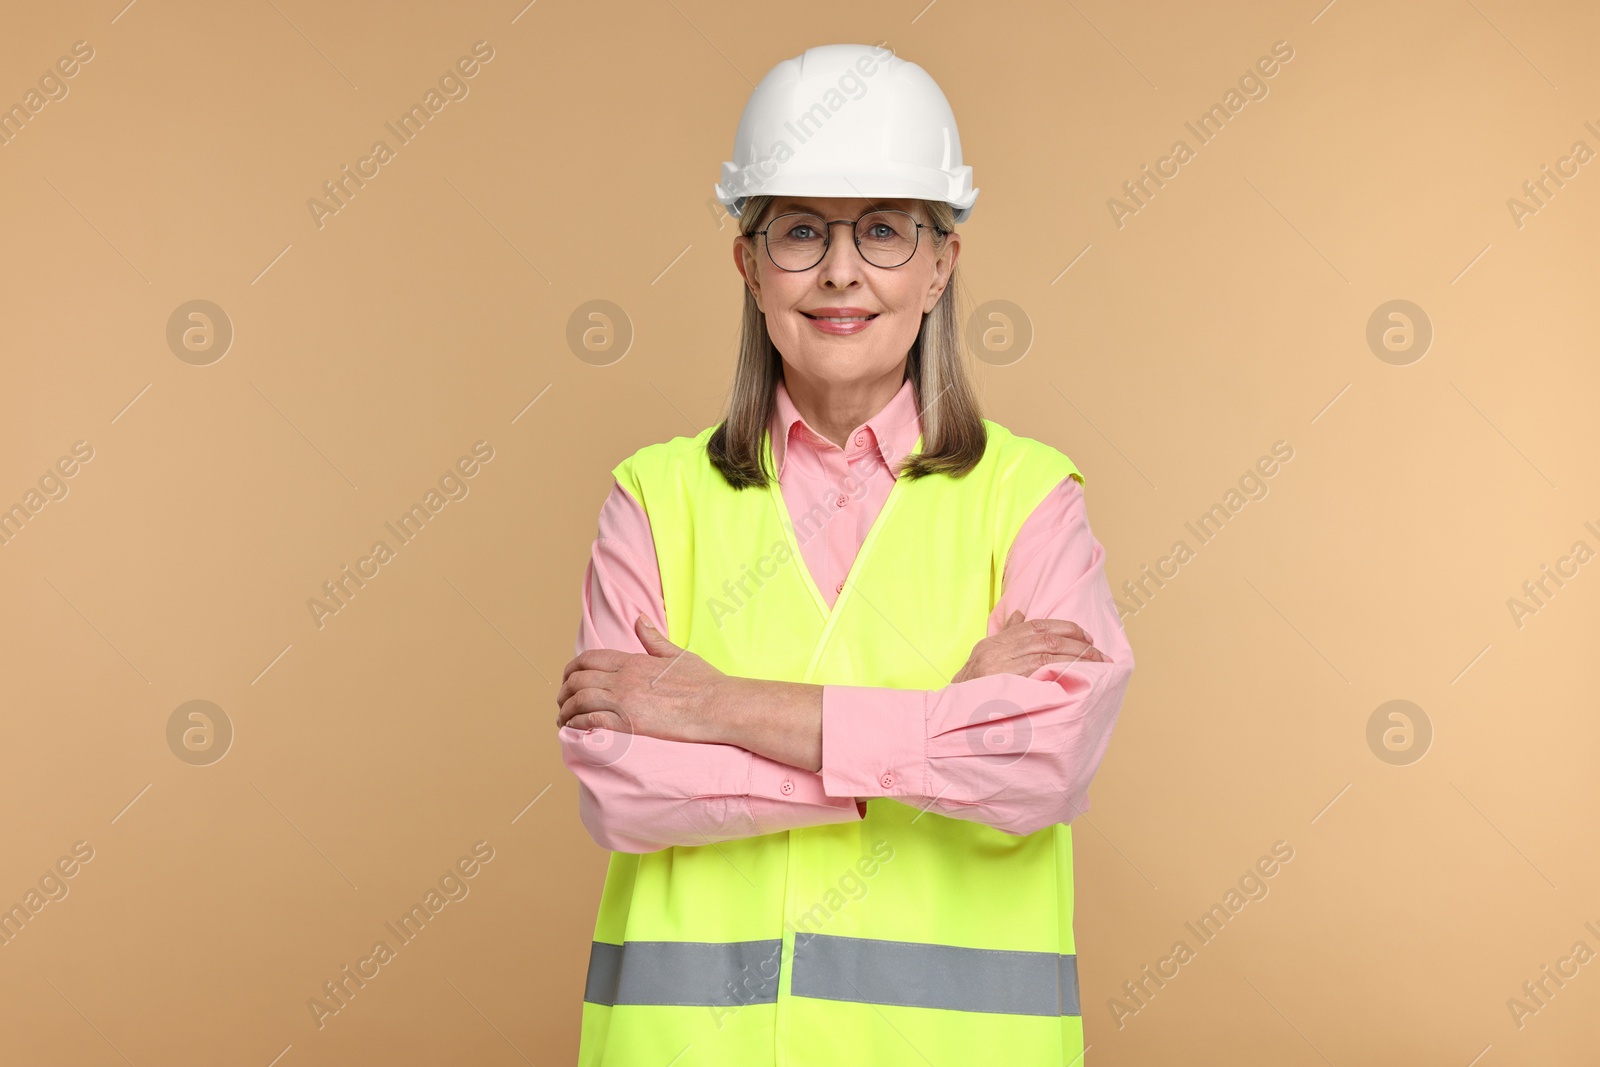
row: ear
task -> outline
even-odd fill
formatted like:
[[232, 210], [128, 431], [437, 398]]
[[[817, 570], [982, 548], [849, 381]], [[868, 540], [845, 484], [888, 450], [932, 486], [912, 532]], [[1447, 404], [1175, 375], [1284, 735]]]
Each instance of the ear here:
[[761, 289], [758, 262], [755, 245], [755, 239], [742, 234], [734, 238], [732, 253], [736, 267], [756, 301], [758, 308], [761, 304]]
[[924, 314], [931, 312], [937, 304], [946, 287], [960, 253], [961, 239], [958, 232], [953, 231], [945, 236], [943, 246], [936, 254], [934, 262], [934, 274], [930, 282], [929, 289], [925, 303]]

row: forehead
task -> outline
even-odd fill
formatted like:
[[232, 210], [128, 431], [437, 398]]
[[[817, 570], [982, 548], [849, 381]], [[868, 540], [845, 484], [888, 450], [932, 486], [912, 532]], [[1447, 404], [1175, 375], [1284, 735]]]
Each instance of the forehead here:
[[856, 216], [873, 209], [896, 209], [916, 214], [920, 202], [913, 199], [894, 198], [884, 199], [827, 197], [802, 197], [785, 195], [775, 198], [768, 213], [772, 215], [786, 212], [805, 211], [832, 218]]

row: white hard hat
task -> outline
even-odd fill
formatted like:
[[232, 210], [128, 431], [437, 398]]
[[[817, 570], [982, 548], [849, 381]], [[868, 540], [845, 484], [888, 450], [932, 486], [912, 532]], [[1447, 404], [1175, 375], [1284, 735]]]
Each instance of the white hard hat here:
[[731, 216], [739, 218], [747, 198], [760, 195], [809, 195], [823, 197], [909, 198], [948, 202], [955, 210], [955, 221], [966, 221], [979, 190], [972, 187], [971, 166], [964, 166], [954, 113], [939, 86], [921, 66], [895, 56], [889, 48], [865, 45], [837, 44], [814, 47], [773, 67], [752, 92], [738, 125], [732, 161], [723, 163], [715, 195]]

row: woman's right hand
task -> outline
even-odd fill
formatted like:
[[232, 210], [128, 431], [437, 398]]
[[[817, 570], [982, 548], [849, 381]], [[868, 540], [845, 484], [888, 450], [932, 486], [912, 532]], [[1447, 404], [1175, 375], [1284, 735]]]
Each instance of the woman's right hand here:
[[1055, 619], [1026, 619], [1020, 609], [1013, 612], [1000, 631], [977, 642], [967, 662], [952, 679], [953, 683], [1001, 673], [1011, 673], [1026, 677], [1040, 667], [1050, 663], [1082, 660], [1109, 662], [1109, 658], [1094, 647], [1092, 637], [1073, 621]]

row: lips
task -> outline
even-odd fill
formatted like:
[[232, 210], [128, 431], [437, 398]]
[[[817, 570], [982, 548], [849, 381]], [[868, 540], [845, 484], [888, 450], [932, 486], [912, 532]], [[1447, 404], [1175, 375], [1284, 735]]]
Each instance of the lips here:
[[822, 306], [800, 313], [810, 321], [814, 330], [822, 334], [840, 337], [850, 337], [864, 332], [880, 314], [861, 308], [844, 306], [840, 307]]
[[836, 321], [869, 321], [877, 317], [879, 313], [874, 313], [862, 308], [844, 307], [842, 308], [818, 308], [808, 312], [804, 310], [800, 313], [813, 320]]

